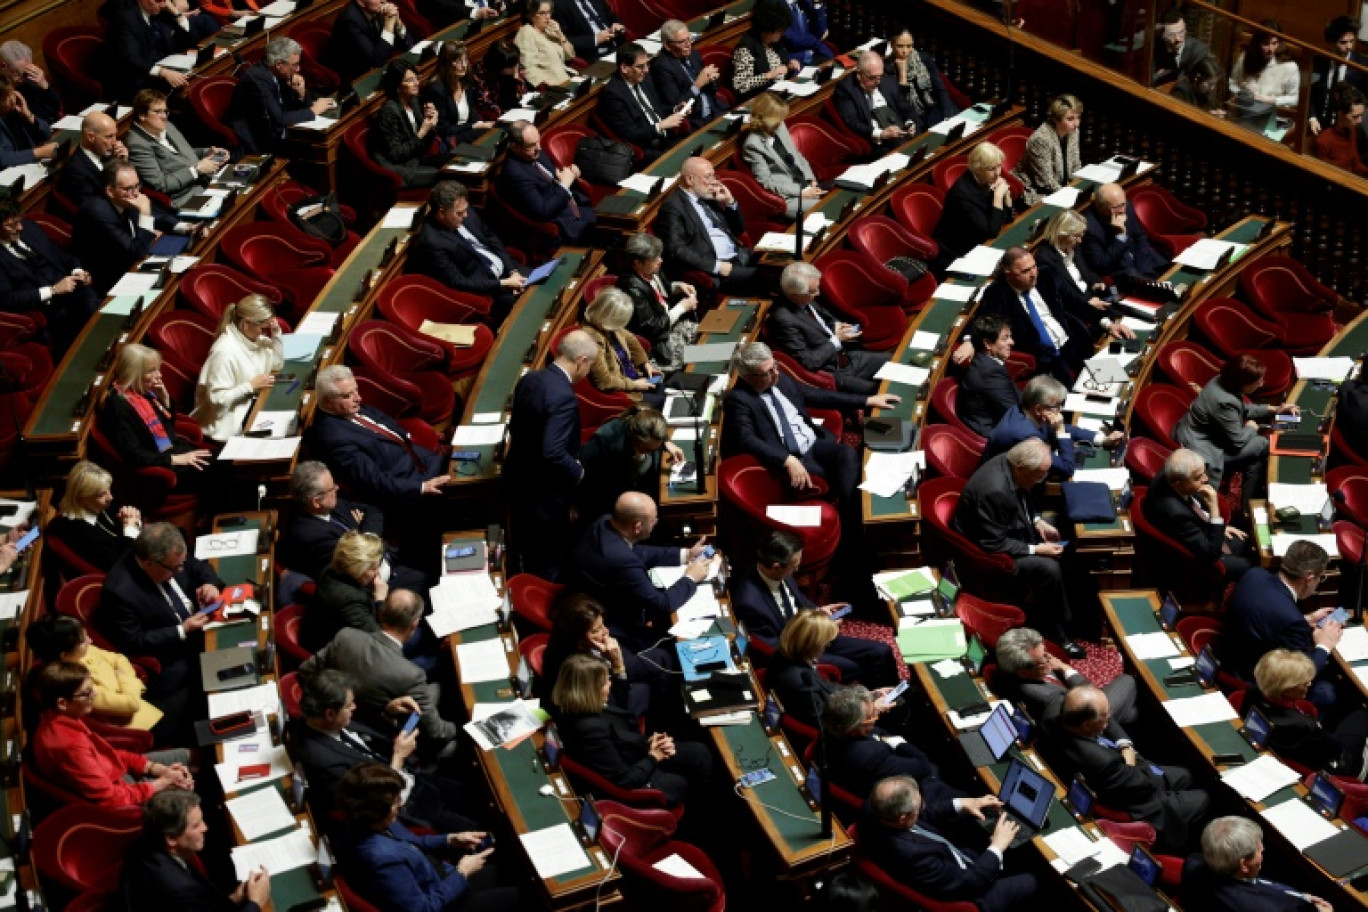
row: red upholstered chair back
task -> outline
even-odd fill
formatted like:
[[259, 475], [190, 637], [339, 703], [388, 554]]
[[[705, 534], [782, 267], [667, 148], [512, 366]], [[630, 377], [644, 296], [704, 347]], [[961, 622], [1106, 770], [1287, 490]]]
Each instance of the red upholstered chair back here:
[[521, 573], [510, 578], [507, 583], [510, 600], [514, 614], [528, 624], [531, 631], [542, 632], [551, 632], [551, 610], [556, 600], [565, 589], [565, 584], [550, 581], [529, 573]]
[[432, 340], [408, 331], [396, 324], [380, 320], [368, 320], [355, 327], [349, 336], [348, 349], [363, 367], [376, 372], [403, 377], [421, 371], [439, 368], [446, 362], [445, 351]]
[[1246, 299], [1262, 313], [1269, 316], [1280, 313], [1323, 313], [1333, 310], [1339, 299], [1335, 291], [1319, 282], [1302, 263], [1288, 256], [1269, 256], [1252, 263], [1240, 272], [1240, 287]]
[[854, 249], [865, 254], [875, 262], [886, 264], [895, 257], [907, 257], [931, 261], [939, 250], [934, 245], [927, 243], [907, 228], [887, 216], [874, 215], [858, 219], [851, 227], [847, 236]]
[[1021, 126], [1014, 126], [1000, 129], [985, 139], [996, 145], [1004, 153], [1003, 172], [1013, 171], [1019, 163], [1024, 151], [1026, 144], [1033, 132], [1029, 127]]
[[1135, 399], [1135, 413], [1149, 435], [1171, 450], [1180, 448], [1172, 436], [1172, 430], [1186, 413], [1195, 395], [1186, 388], [1169, 385], [1152, 383], [1141, 390]]
[[898, 189], [890, 199], [890, 207], [896, 219], [905, 227], [914, 232], [924, 241], [928, 241], [934, 244], [933, 236], [942, 214], [944, 202], [944, 192], [932, 184], [912, 183]]
[[301, 683], [297, 671], [291, 671], [280, 677], [279, 687], [283, 708], [291, 720], [301, 718], [300, 704], [303, 696]]
[[157, 315], [148, 331], [148, 342], [161, 354], [164, 361], [170, 361], [186, 372], [197, 376], [209, 353], [217, 333], [217, 323], [209, 315], [190, 311], [173, 311]]
[[104, 28], [81, 25], [55, 28], [45, 33], [42, 44], [43, 56], [51, 70], [59, 95], [70, 111], [79, 111], [92, 104], [101, 100], [104, 93], [101, 83], [96, 77], [100, 53], [104, 40]]
[[941, 422], [954, 426], [977, 442], [980, 452], [986, 445], [986, 438], [980, 436], [963, 423], [955, 411], [959, 385], [956, 379], [944, 376], [932, 389], [930, 400], [932, 410]]
[[538, 633], [520, 639], [518, 645], [519, 653], [526, 661], [532, 673], [539, 677], [542, 673], [544, 652], [549, 641], [549, 634]]
[[199, 78], [191, 81], [188, 91], [188, 100], [199, 121], [214, 133], [215, 139], [229, 149], [237, 149], [240, 143], [236, 133], [224, 123], [237, 82], [233, 76], [222, 75]]
[[1326, 472], [1325, 479], [1327, 488], [1331, 493], [1340, 492], [1344, 497], [1336, 506], [1337, 512], [1362, 528], [1368, 528], [1368, 470], [1358, 466], [1341, 466]]
[[984, 552], [978, 545], [953, 529], [952, 521], [965, 481], [957, 478], [937, 478], [924, 481], [917, 490], [922, 515], [927, 522], [931, 536], [942, 548], [941, 558], [952, 558], [956, 560], [967, 588], [976, 588], [982, 591], [991, 587], [993, 581], [1013, 574], [1013, 563], [1007, 555]]
[[747, 171], [730, 170], [717, 172], [717, 177], [732, 193], [740, 207], [745, 222], [747, 234], [754, 244], [767, 231], [785, 231], [789, 226], [786, 216], [786, 203], [783, 198], [761, 187]]
[[585, 302], [592, 303], [597, 296], [600, 290], [606, 287], [616, 287], [618, 280], [618, 275], [606, 274], [594, 278], [585, 283], [583, 291], [583, 298]]
[[305, 608], [299, 604], [292, 604], [275, 611], [275, 622], [276, 636], [283, 667], [296, 668], [313, 654], [301, 645], [299, 633]]
[[959, 595], [955, 604], [955, 613], [964, 624], [967, 632], [977, 634], [982, 642], [990, 649], [994, 649], [1000, 636], [1009, 630], [1026, 625], [1026, 617], [1024, 611], [1015, 606], [982, 600], [966, 592]]
[[[934, 185], [944, 193], [949, 191], [951, 187], [955, 184], [968, 168], [967, 155], [961, 155], [938, 163], [933, 167], [932, 176]], [[1008, 182], [1013, 199], [1018, 198], [1024, 191], [1024, 187], [1016, 177], [1008, 172], [1004, 164], [1003, 176]]]
[[783, 372], [805, 384], [829, 390], [836, 390], [835, 379], [831, 374], [824, 371], [816, 372], [807, 370], [802, 364], [790, 356], [777, 350], [772, 350], [776, 363]]
[[926, 426], [923, 432], [922, 446], [925, 452], [928, 469], [938, 475], [968, 480], [979, 466], [984, 448], [983, 440], [970, 432], [951, 424], [935, 424]]
[[117, 884], [124, 854], [142, 831], [141, 810], [135, 806], [111, 808], [78, 803], [60, 808], [42, 822], [33, 832], [33, 862], [41, 875], [75, 892], [106, 891]]
[[1199, 305], [1193, 316], [1194, 324], [1204, 338], [1226, 357], [1254, 349], [1275, 349], [1279, 347], [1281, 338], [1276, 324], [1251, 310], [1248, 306], [1231, 298], [1213, 298]]
[[1128, 442], [1124, 459], [1125, 466], [1130, 470], [1133, 483], [1147, 486], [1158, 476], [1172, 450], [1149, 438], [1137, 437]]
[[181, 296], [195, 311], [215, 321], [220, 320], [227, 307], [250, 294], [260, 294], [266, 297], [276, 309], [280, 308], [284, 300], [281, 290], [221, 263], [208, 263], [194, 266], [182, 276], [180, 287]]
[[1189, 340], [1175, 340], [1163, 344], [1156, 355], [1159, 370], [1173, 383], [1193, 387], [1198, 391], [1219, 374], [1224, 360], [1199, 344]]
[[860, 145], [868, 146], [858, 138], [845, 134], [833, 125], [817, 120], [790, 121], [787, 125], [796, 150], [808, 161], [819, 181], [834, 180], [855, 159], [861, 156]]

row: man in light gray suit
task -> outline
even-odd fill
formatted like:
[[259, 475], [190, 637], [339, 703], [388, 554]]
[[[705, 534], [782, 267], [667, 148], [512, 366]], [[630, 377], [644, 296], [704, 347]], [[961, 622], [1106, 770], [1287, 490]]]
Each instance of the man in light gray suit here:
[[397, 589], [390, 592], [378, 611], [379, 632], [369, 633], [353, 628], [343, 628], [330, 643], [301, 665], [299, 675], [305, 684], [318, 670], [333, 669], [347, 674], [355, 685], [354, 694], [362, 721], [380, 730], [388, 712], [392, 716], [396, 709], [407, 703], [397, 698], [410, 697], [421, 713], [420, 728], [425, 745], [444, 754], [454, 747], [458, 726], [442, 718], [437, 710], [441, 687], [435, 683], [428, 683], [423, 669], [403, 656], [403, 645], [416, 631], [422, 620], [424, 606], [419, 596], [411, 590]]
[[753, 100], [749, 130], [742, 144], [742, 156], [754, 179], [765, 189], [784, 198], [789, 217], [798, 216], [800, 200], [803, 212], [811, 209], [820, 201], [824, 194], [809, 163], [797, 149], [784, 122], [789, 112], [789, 106], [772, 93], [765, 93]]
[[148, 187], [170, 196], [174, 205], [179, 207], [191, 198], [228, 160], [228, 151], [215, 147], [197, 149], [191, 146], [175, 125], [169, 123], [167, 98], [163, 92], [145, 88], [134, 97], [134, 121], [125, 138], [129, 158], [140, 178]]

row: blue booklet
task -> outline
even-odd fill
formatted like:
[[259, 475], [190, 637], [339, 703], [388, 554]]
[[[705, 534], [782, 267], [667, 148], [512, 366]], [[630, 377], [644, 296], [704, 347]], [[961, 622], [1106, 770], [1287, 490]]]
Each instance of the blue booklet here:
[[526, 278], [526, 284], [530, 285], [539, 283], [543, 281], [552, 274], [562, 258], [555, 258], [533, 270]]

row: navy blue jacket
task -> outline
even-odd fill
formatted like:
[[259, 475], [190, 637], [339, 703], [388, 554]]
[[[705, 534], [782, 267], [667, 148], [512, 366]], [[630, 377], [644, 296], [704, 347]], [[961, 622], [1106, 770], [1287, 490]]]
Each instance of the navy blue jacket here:
[[[717, 90], [721, 83], [720, 79], [699, 90], [693, 81], [706, 65], [697, 50], [691, 50], [688, 60], [695, 75], [691, 77], [680, 59], [664, 52], [652, 58], [650, 69], [650, 80], [654, 85], [657, 97], [669, 112], [682, 101], [692, 99], [696, 103], [687, 118], [691, 131], [699, 129], [703, 124], [727, 111], [727, 105], [718, 99]], [[705, 117], [702, 102], [705, 97], [709, 108]]]
[[286, 127], [312, 120], [314, 116], [307, 98], [299, 95], [289, 85], [281, 83], [270, 69], [260, 62], [243, 71], [235, 88], [223, 122], [233, 130], [249, 153], [273, 152], [280, 142]]
[[[788, 619], [783, 616], [782, 610], [756, 568], [736, 578], [731, 589], [732, 605], [738, 618], [743, 621], [750, 636], [776, 648], [779, 637]], [[816, 607], [814, 603], [802, 592], [790, 577], [786, 577], [781, 583], [787, 591], [795, 612], [802, 609]]]
[[194, 35], [180, 27], [171, 13], [163, 11], [144, 23], [142, 11], [135, 0], [129, 0], [126, 4], [109, 3], [104, 8], [108, 21], [103, 47], [103, 64], [107, 81], [106, 87], [121, 103], [131, 103], [134, 95], [143, 88], [169, 89], [168, 85], [159, 78], [151, 76], [149, 72], [163, 57], [189, 49], [194, 43]]
[[1329, 652], [1315, 647], [1311, 629], [1291, 592], [1277, 573], [1254, 567], [1242, 576], [1230, 600], [1223, 634], [1216, 650], [1223, 669], [1252, 682], [1254, 666], [1265, 653], [1277, 647], [1308, 654], [1319, 673], [1329, 660]]
[[[374, 432], [348, 419], [339, 417], [318, 409], [306, 434], [306, 446], [313, 455], [327, 463], [341, 481], [362, 496], [378, 502], [421, 496], [421, 483], [443, 473], [446, 468], [442, 455], [412, 444], [420, 465], [416, 464], [407, 447], [397, 441]], [[379, 410], [363, 405], [361, 413], [407, 439], [410, 435], [393, 419]]]
[[511, 156], [506, 158], [498, 182], [498, 190], [506, 203], [536, 221], [553, 222], [558, 226], [561, 242], [572, 243], [579, 241], [595, 222], [595, 214], [586, 195], [572, 186], [570, 189], [579, 212], [575, 214], [570, 205], [571, 197], [554, 177], [556, 165], [543, 149], [539, 162], [553, 176], [549, 177], [534, 164]]
[[1020, 394], [1004, 364], [986, 352], [977, 352], [961, 379], [955, 407], [958, 418], [974, 432], [987, 439], [1003, 415], [1020, 403]]
[[1104, 222], [1093, 207], [1089, 207], [1086, 214], [1086, 228], [1079, 254], [1093, 272], [1103, 276], [1132, 275], [1147, 279], [1155, 279], [1169, 268], [1170, 263], [1152, 248], [1147, 235], [1135, 214], [1133, 206], [1128, 200], [1124, 241], [1115, 233], [1108, 222]]
[[[833, 93], [832, 100], [842, 121], [849, 130], [868, 141], [873, 141], [873, 109], [854, 72], [838, 84]], [[879, 84], [878, 90], [895, 115], [899, 126], [911, 123], [913, 131], [919, 128], [917, 116], [898, 88], [896, 78], [887, 72]]]
[[[136, 209], [118, 210], [102, 191], [99, 195], [87, 198], [81, 205], [73, 230], [72, 251], [92, 276], [92, 291], [100, 298], [133, 266], [148, 255], [156, 239], [154, 233], [137, 225], [138, 213]], [[174, 227], [174, 219], [154, 218], [157, 230], [167, 231]]]
[[[771, 472], [780, 472], [790, 455], [765, 403], [750, 385], [742, 381], [735, 384], [724, 399], [724, 413], [722, 451], [724, 457], [744, 453], [752, 455]], [[821, 425], [812, 421], [808, 409], [813, 408], [851, 411], [864, 407], [866, 397], [808, 386], [781, 373], [775, 385], [780, 393], [809, 420], [818, 439], [831, 438], [830, 433]]]
[[1093, 433], [1066, 423], [1064, 436], [1058, 436], [1051, 426], [1040, 426], [1025, 415], [1020, 406], [1013, 406], [1004, 414], [990, 434], [982, 458], [983, 462], [1009, 450], [1016, 444], [1024, 440], [1034, 438], [1044, 441], [1051, 449], [1051, 468], [1066, 479], [1071, 477], [1075, 471], [1074, 441], [1091, 441], [1094, 437]]
[[323, 52], [323, 63], [335, 71], [344, 82], [350, 82], [367, 72], [382, 66], [395, 56], [408, 50], [414, 43], [411, 33], [406, 30], [403, 36], [395, 35], [392, 43], [382, 41], [382, 32], [361, 9], [356, 3], [349, 3], [334, 21], [331, 37]]
[[379, 908], [404, 910], [408, 912], [438, 912], [453, 907], [469, 888], [466, 878], [453, 866], [444, 864], [440, 873], [426, 855], [446, 851], [448, 847], [446, 834], [417, 836], [397, 820], [388, 827], [388, 833], [362, 832], [350, 827], [335, 843], [338, 848], [338, 860], [361, 896]]
[[569, 377], [554, 364], [544, 369], [526, 373], [514, 388], [510, 422], [510, 441], [504, 472], [511, 500], [531, 512], [532, 516], [564, 520], [584, 471], [577, 459], [581, 443], [581, 427], [577, 401]]
[[676, 547], [662, 547], [639, 542], [631, 546], [611, 524], [611, 516], [603, 516], [592, 523], [581, 537], [576, 552], [577, 569], [582, 591], [591, 595], [604, 605], [608, 624], [615, 636], [639, 638], [653, 621], [666, 620], [694, 595], [698, 585], [685, 574], [665, 590], [655, 588], [647, 572], [654, 567], [677, 567], [681, 565], [681, 550]]
[[47, 121], [35, 115], [35, 120], [31, 123], [22, 117], [11, 114], [0, 119], [0, 169], [36, 162], [32, 149], [46, 142], [50, 134], [50, 127]]
[[405, 272], [426, 275], [456, 290], [492, 296], [501, 293], [500, 279], [511, 274], [517, 267], [499, 237], [484, 224], [473, 206], [468, 212], [463, 226], [503, 262], [500, 277], [492, 275], [488, 262], [459, 231], [443, 227], [430, 218], [424, 221], [406, 263]]
[[1314, 905], [1300, 896], [1291, 895], [1276, 884], [1243, 880], [1214, 873], [1206, 865], [1201, 855], [1193, 854], [1185, 860], [1181, 880], [1181, 906], [1186, 909], [1202, 909], [1214, 912], [1314, 912]]

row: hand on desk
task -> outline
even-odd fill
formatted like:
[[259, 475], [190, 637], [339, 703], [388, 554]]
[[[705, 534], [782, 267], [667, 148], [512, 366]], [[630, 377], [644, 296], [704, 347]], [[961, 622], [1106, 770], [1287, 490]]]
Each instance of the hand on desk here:
[[979, 820], [985, 820], [984, 809], [998, 809], [1002, 808], [1002, 802], [997, 796], [985, 795], [975, 798], [964, 798], [959, 800], [961, 811]]

